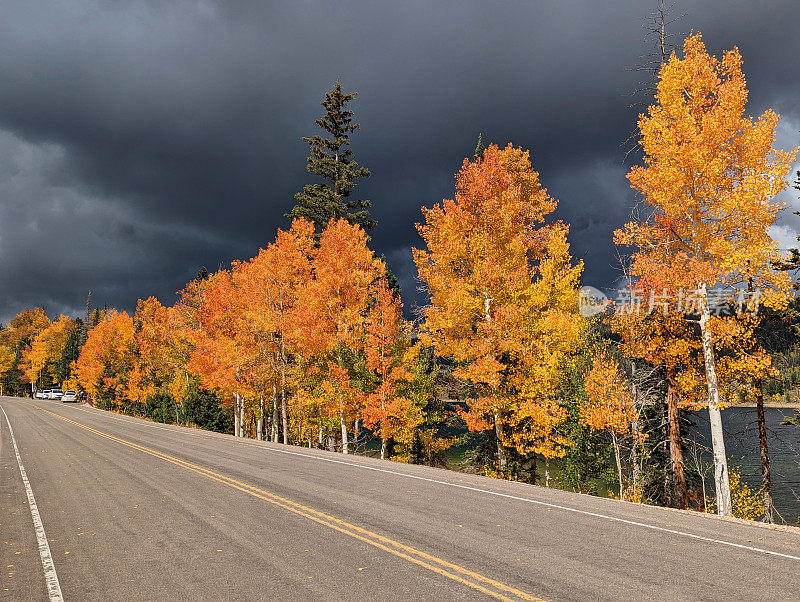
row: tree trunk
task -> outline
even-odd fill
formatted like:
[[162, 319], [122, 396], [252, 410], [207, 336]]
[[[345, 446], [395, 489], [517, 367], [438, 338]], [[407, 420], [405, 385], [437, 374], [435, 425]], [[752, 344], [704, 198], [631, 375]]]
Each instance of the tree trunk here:
[[545, 487], [549, 488], [550, 486], [550, 481], [549, 460], [550, 460], [548, 456], [545, 456]]
[[765, 511], [765, 521], [769, 523], [774, 523], [774, 513], [775, 513], [771, 489], [771, 473], [764, 413], [764, 404], [761, 378], [755, 380], [754, 385], [756, 402], [760, 449], [763, 489], [763, 496]]
[[612, 436], [612, 441], [615, 454], [618, 476], [619, 483], [620, 499], [623, 500], [625, 499], [624, 494], [623, 477], [620, 454], [620, 450], [616, 432], [612, 430], [611, 432]]
[[639, 462], [640, 429], [639, 416], [638, 391], [636, 384], [636, 365], [634, 361], [631, 364], [631, 395], [634, 407], [637, 412], [631, 424], [631, 430], [633, 435], [632, 448], [632, 490], [638, 494], [641, 475], [641, 470]]
[[687, 500], [687, 488], [685, 476], [681, 434], [680, 433], [679, 413], [676, 393], [672, 384], [668, 382], [667, 395], [668, 421], [673, 493], [673, 505], [679, 508], [686, 509], [688, 505]]
[[348, 439], [348, 434], [347, 427], [344, 410], [342, 406], [343, 405], [342, 396], [340, 392], [340, 420], [342, 439], [342, 454], [349, 454]]
[[238, 394], [234, 392], [234, 402], [233, 406], [234, 422], [234, 433], [235, 437], [239, 437], [240, 435], [241, 428], [239, 412], [239, 407]]
[[288, 433], [288, 421], [287, 416], [286, 395], [285, 372], [285, 357], [284, 355], [281, 371], [281, 418], [283, 425], [283, 444], [289, 444]]
[[323, 440], [323, 431], [321, 419], [318, 423], [318, 440], [319, 448], [322, 449], [324, 441]]
[[[339, 410], [342, 439], [342, 454], [349, 454], [348, 439], [347, 424], [346, 424], [344, 404], [343, 396], [340, 386], [339, 393]], [[340, 369], [343, 369], [343, 362], [341, 354], [341, 348], [337, 352], [337, 362]]]
[[712, 340], [708, 325], [710, 318], [707, 285], [703, 282], [699, 288], [701, 307], [700, 323], [708, 392], [708, 403], [715, 471], [715, 483], [717, 502], [717, 513], [721, 516], [730, 516], [732, 511], [731, 495], [722, 421], [719, 405], [719, 392], [715, 364], [715, 359]]
[[260, 442], [263, 440], [264, 426], [264, 403], [263, 396], [260, 396], [259, 403], [259, 411], [257, 423], [257, 438]]
[[385, 438], [382, 438], [381, 450], [381, 454], [380, 456], [381, 460], [385, 460], [386, 454], [387, 442]]
[[272, 416], [272, 424], [271, 439], [273, 443], [278, 443], [279, 423], [279, 417], [278, 402], [276, 390], [276, 386], [273, 382], [273, 392], [272, 405], [273, 409]]
[[507, 460], [505, 450], [502, 441], [502, 429], [501, 420], [498, 412], [495, 409], [494, 414], [494, 422], [497, 452], [497, 458], [500, 471], [505, 472], [507, 465]]
[[246, 437], [244, 426], [245, 420], [245, 400], [241, 395], [239, 398], [240, 424], [241, 426], [240, 437]]

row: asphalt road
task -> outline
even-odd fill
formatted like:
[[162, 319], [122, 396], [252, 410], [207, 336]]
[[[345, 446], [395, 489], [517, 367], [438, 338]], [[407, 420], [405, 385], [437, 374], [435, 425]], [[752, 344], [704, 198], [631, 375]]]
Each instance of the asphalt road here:
[[[796, 599], [800, 596], [800, 534], [794, 529], [784, 530], [559, 491], [423, 467], [279, 445], [143, 421], [79, 405], [1, 397], [0, 405], [13, 429], [13, 440], [5, 416], [0, 411], [0, 559], [3, 568], [1, 600], [26, 600], [64, 600], [343, 599], [551, 599], [557, 600]], [[36, 503], [33, 513], [17, 456], [17, 450]]]

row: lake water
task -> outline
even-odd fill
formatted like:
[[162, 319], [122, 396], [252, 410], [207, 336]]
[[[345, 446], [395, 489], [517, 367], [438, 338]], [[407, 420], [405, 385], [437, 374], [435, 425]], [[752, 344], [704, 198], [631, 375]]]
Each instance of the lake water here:
[[[775, 507], [786, 523], [793, 524], [800, 522], [800, 442], [800, 426], [791, 425], [781, 426], [783, 420], [794, 415], [794, 409], [767, 408], [765, 410], [765, 419], [768, 431], [768, 443], [771, 463], [773, 499]], [[729, 465], [740, 467], [743, 480], [754, 490], [761, 489], [761, 468], [755, 408], [731, 407], [722, 412], [726, 449]], [[696, 412], [695, 421], [703, 444], [710, 447], [710, 433], [707, 410]], [[707, 486], [713, 491], [713, 474]]]

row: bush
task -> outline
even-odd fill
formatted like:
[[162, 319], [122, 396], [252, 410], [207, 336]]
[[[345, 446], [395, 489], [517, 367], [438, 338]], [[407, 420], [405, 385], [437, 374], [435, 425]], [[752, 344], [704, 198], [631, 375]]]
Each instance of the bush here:
[[765, 510], [761, 489], [753, 491], [742, 479], [739, 467], [732, 467], [729, 473], [732, 507], [732, 512], [735, 517], [750, 520], [755, 520], [764, 516]]
[[233, 414], [230, 410], [222, 405], [222, 400], [214, 393], [193, 386], [188, 392], [183, 401], [183, 420], [192, 423], [203, 429], [230, 434], [234, 432]]
[[157, 393], [147, 398], [144, 409], [146, 416], [154, 421], [163, 423], [174, 424], [178, 421], [178, 409], [171, 395], [164, 393]]

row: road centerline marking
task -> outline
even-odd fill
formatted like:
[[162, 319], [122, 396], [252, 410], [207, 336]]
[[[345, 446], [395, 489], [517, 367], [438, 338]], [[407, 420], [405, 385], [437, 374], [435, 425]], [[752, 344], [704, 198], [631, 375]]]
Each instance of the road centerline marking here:
[[514, 599], [504, 594], [509, 594], [525, 601], [537, 601], [541, 599], [513, 587], [389, 538], [275, 494], [179, 458], [115, 436], [93, 428], [41, 407], [33, 406], [40, 410], [85, 430], [120, 444], [158, 458], [282, 508], [382, 550], [497, 599], [509, 601]]
[[[278, 449], [261, 445], [259, 441], [244, 439], [234, 439], [235, 443], [245, 445], [256, 446], [266, 451], [297, 456], [310, 460], [340, 464], [366, 470], [394, 475], [416, 480], [433, 483], [523, 502], [591, 517], [609, 520], [620, 523], [706, 542], [768, 555], [799, 561], [799, 556], [700, 535], [686, 531], [660, 526], [638, 521], [553, 503], [480, 488], [406, 473], [332, 458], [326, 458], [285, 449]], [[119, 416], [107, 416], [112, 419], [128, 422]], [[150, 423], [146, 423], [153, 428], [161, 428]], [[136, 423], [145, 422], [131, 417]], [[91, 414], [86, 408], [78, 408]], [[179, 432], [172, 428], [164, 430]]]
[[0, 410], [4, 415], [10, 434], [12, 444], [28, 500], [28, 506], [32, 517], [41, 561], [48, 593], [48, 597], [51, 602], [63, 602], [63, 596], [44, 527], [32, 489], [19, 452], [12, 426], [4, 408], [0, 405]]

